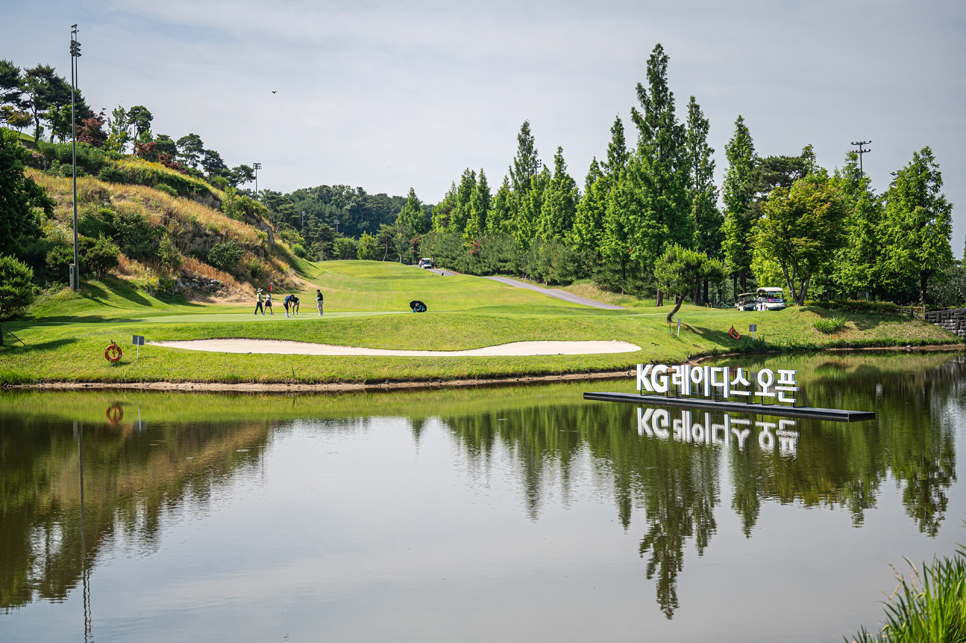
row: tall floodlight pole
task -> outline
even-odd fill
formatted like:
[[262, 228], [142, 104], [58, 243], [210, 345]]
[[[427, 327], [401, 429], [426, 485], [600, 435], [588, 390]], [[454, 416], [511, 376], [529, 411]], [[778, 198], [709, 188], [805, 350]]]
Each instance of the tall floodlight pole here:
[[255, 194], [256, 200], [259, 200], [257, 177], [258, 170], [261, 169], [262, 165], [261, 163], [253, 163], [253, 167], [255, 175], [255, 183], [256, 187]]
[[301, 212], [301, 227], [304, 232], [304, 222], [305, 212], [303, 209]]
[[77, 73], [77, 60], [80, 56], [80, 44], [77, 40], [78, 29], [76, 24], [72, 25], [70, 48], [72, 81], [71, 104], [72, 146], [72, 172], [73, 194], [73, 272], [71, 285], [75, 291], [79, 291], [79, 277], [78, 234], [76, 174], [76, 137], [75, 114], [75, 100]]
[[336, 230], [336, 234], [338, 234], [339, 220], [337, 219], [335, 219], [334, 224], [335, 222]]
[[864, 173], [863, 164], [863, 154], [872, 151], [869, 149], [863, 149], [863, 146], [872, 142], [873, 141], [866, 141], [852, 142], [851, 145], [858, 147], [857, 153], [859, 158], [860, 164], [860, 171]]

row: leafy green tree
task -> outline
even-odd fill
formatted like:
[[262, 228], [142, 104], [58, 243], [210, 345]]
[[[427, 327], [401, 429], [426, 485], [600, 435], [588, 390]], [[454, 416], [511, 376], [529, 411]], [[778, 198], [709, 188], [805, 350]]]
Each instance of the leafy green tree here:
[[160, 155], [167, 155], [168, 162], [173, 162], [178, 160], [178, 150], [176, 142], [169, 136], [164, 134], [158, 134], [154, 141], [156, 144], [156, 151], [160, 157]]
[[[637, 150], [628, 162], [628, 176], [634, 197], [628, 204], [629, 228], [632, 232], [633, 256], [648, 270], [669, 244], [688, 246], [693, 242], [693, 225], [687, 191], [688, 177], [688, 165], [686, 161], [686, 130], [676, 117], [674, 96], [667, 84], [667, 70], [669, 58], [658, 43], [649, 58], [647, 68], [648, 88], [638, 82], [637, 95], [641, 110], [632, 107], [632, 117], [639, 131]], [[659, 291], [657, 305], [662, 303]]]
[[467, 231], [470, 238], [477, 238], [485, 234], [487, 227], [487, 219], [490, 210], [492, 198], [489, 186], [482, 168], [470, 199], [470, 216]]
[[371, 260], [375, 259], [375, 254], [376, 250], [375, 245], [375, 238], [367, 232], [364, 232], [360, 237], [357, 248], [357, 255], [359, 260]]
[[688, 293], [692, 291], [701, 278], [719, 282], [724, 277], [724, 265], [718, 260], [709, 258], [705, 253], [683, 247], [673, 243], [655, 263], [654, 272], [656, 282], [661, 290], [675, 298], [675, 304], [666, 316], [666, 322], [670, 325]]
[[138, 208], [134, 207], [119, 207], [114, 216], [113, 221], [114, 228], [117, 232], [117, 241], [121, 250], [127, 257], [139, 261], [152, 261], [155, 257], [155, 244], [163, 232], [154, 226], [146, 219]]
[[53, 216], [54, 203], [46, 194], [43, 188], [35, 183], [33, 179], [26, 176], [25, 171], [27, 152], [18, 142], [18, 135], [9, 130], [3, 129], [0, 133], [0, 254], [16, 254], [17, 249], [23, 245], [26, 240], [37, 238], [42, 234], [35, 208], [42, 210], [49, 217]]
[[420, 235], [428, 232], [428, 224], [422, 210], [422, 203], [417, 197], [413, 188], [411, 186], [406, 203], [400, 212], [397, 220], [407, 227], [412, 230], [415, 235]]
[[457, 188], [454, 182], [441, 201], [433, 208], [432, 223], [432, 231], [442, 231], [448, 229], [451, 223], [452, 213], [456, 206], [456, 200]]
[[517, 207], [514, 214], [513, 233], [519, 247], [524, 250], [528, 250], [536, 233], [537, 220], [542, 210], [544, 199], [544, 195], [552, 179], [549, 169], [544, 165], [542, 170], [530, 178], [530, 189], [518, 196]]
[[[694, 248], [710, 257], [720, 258], [722, 254], [723, 227], [723, 217], [717, 206], [718, 194], [714, 182], [715, 163], [713, 159], [714, 150], [708, 144], [709, 121], [705, 117], [693, 95], [689, 101], [686, 141], [686, 155], [688, 162], [688, 183], [687, 190], [691, 205], [691, 217], [695, 225]], [[703, 282], [703, 301], [708, 299], [709, 280]]]
[[204, 154], [204, 144], [201, 138], [196, 134], [191, 133], [182, 137], [177, 140], [178, 156], [182, 163], [188, 167], [194, 168], [198, 168]]
[[602, 237], [604, 232], [604, 218], [606, 210], [606, 192], [608, 183], [595, 157], [592, 162], [585, 181], [585, 193], [577, 205], [574, 217], [574, 223], [570, 238], [571, 246], [578, 252], [592, 250], [599, 258]]
[[531, 190], [532, 180], [540, 171], [542, 167], [535, 144], [535, 140], [531, 132], [529, 119], [522, 124], [518, 137], [518, 149], [517, 154], [509, 171], [510, 178], [514, 194], [521, 196]]
[[232, 273], [236, 271], [244, 254], [244, 249], [238, 245], [237, 240], [231, 239], [226, 241], [214, 244], [209, 249], [206, 256], [206, 260], [208, 264], [216, 268], [225, 272]]
[[32, 122], [30, 112], [26, 110], [20, 110], [11, 105], [3, 105], [0, 109], [0, 120], [7, 123], [11, 127], [16, 129], [18, 134], [27, 126]]
[[894, 291], [917, 286], [922, 306], [927, 304], [928, 280], [945, 270], [953, 261], [950, 242], [952, 232], [951, 205], [942, 192], [942, 176], [932, 151], [928, 146], [913, 154], [911, 162], [897, 172], [885, 196], [886, 206], [880, 236], [883, 242], [883, 251], [880, 255], [880, 272], [884, 285]]
[[134, 138], [136, 142], [147, 143], [151, 141], [151, 135], [150, 130], [153, 119], [152, 113], [145, 106], [134, 106], [127, 111], [127, 118], [134, 130]]
[[[7, 317], [11, 312], [24, 307], [32, 302], [34, 294], [32, 283], [33, 277], [33, 270], [28, 266], [12, 256], [0, 254], [0, 319]], [[2, 345], [2, 336], [0, 336], [0, 345]]]
[[845, 224], [847, 209], [840, 191], [823, 170], [815, 172], [794, 182], [790, 189], [776, 187], [764, 204], [762, 217], [756, 225], [756, 241], [762, 252], [780, 263], [787, 289], [798, 306], [804, 305], [811, 279], [815, 273], [826, 267], [845, 240]]
[[569, 238], [574, 222], [579, 195], [576, 183], [568, 173], [563, 154], [562, 147], [558, 147], [554, 159], [554, 174], [546, 188], [536, 228], [536, 235], [546, 240], [553, 240], [562, 241]]
[[94, 239], [86, 237], [80, 237], [78, 247], [81, 263], [81, 274], [93, 273], [98, 279], [102, 279], [111, 270], [119, 265], [119, 248], [109, 239], [105, 237]]
[[108, 133], [108, 139], [105, 147], [110, 150], [115, 152], [124, 153], [131, 140], [131, 124], [126, 110], [120, 105], [112, 111], [111, 116], [107, 121]]
[[357, 252], [358, 244], [354, 239], [342, 237], [337, 237], [333, 245], [332, 256], [333, 260], [351, 260], [357, 258]]
[[745, 215], [753, 199], [746, 188], [756, 163], [757, 157], [750, 132], [744, 121], [743, 117], [739, 115], [735, 125], [735, 132], [725, 147], [728, 164], [723, 183], [724, 223], [722, 227], [722, 247], [725, 259], [725, 266], [735, 282], [735, 291], [740, 278], [741, 291], [747, 291], [747, 277], [750, 270], [753, 254], [749, 239], [753, 222]]
[[464, 172], [455, 193], [454, 206], [450, 215], [449, 227], [454, 230], [461, 232], [465, 232], [470, 221], [472, 213], [471, 208], [471, 201], [477, 185], [476, 173], [468, 168]]
[[232, 169], [228, 178], [229, 184], [234, 187], [252, 182], [255, 178], [254, 169], [248, 165], [242, 164]]
[[626, 167], [629, 159], [623, 123], [619, 115], [615, 119], [615, 121], [611, 128], [612, 139], [608, 146], [607, 160], [604, 164], [602, 169], [609, 177], [622, 172]]
[[487, 235], [509, 234], [512, 226], [512, 195], [510, 185], [509, 178], [505, 176], [503, 182], [491, 201], [492, 207], [487, 215], [486, 224], [486, 231]]
[[834, 261], [832, 278], [840, 293], [852, 296], [864, 292], [877, 291], [876, 265], [882, 252], [881, 241], [878, 234], [883, 214], [883, 202], [871, 190], [871, 180], [859, 167], [857, 154], [851, 150], [847, 154], [844, 168], [836, 171], [833, 180], [839, 187], [848, 211], [846, 222], [846, 242]]
[[203, 169], [209, 179], [217, 177], [227, 177], [230, 173], [228, 168], [217, 151], [205, 149], [203, 152], [201, 163]]

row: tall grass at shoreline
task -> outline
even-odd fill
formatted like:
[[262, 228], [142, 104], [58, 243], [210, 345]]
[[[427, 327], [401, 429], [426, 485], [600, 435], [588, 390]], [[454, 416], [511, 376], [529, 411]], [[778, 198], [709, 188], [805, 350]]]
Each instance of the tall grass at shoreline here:
[[895, 570], [898, 586], [886, 602], [886, 622], [880, 633], [869, 633], [863, 626], [854, 638], [845, 638], [853, 643], [954, 643], [966, 642], [966, 550], [961, 545], [952, 557], [935, 558], [931, 564], [924, 564], [921, 572], [907, 559], [908, 569], [906, 575]]

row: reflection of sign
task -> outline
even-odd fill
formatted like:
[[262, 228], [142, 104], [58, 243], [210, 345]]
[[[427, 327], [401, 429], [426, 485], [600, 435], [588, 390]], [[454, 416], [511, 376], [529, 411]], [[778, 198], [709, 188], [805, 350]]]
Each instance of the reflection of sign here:
[[[762, 369], [755, 374], [742, 368], [681, 365], [670, 367], [665, 365], [637, 364], [637, 390], [643, 392], [667, 393], [672, 386], [677, 388], [678, 394], [687, 396], [693, 394], [709, 397], [720, 395], [726, 399], [734, 397], [743, 398], [747, 401], [755, 397], [763, 398], [762, 401], [774, 401], [794, 404], [796, 399], [787, 395], [796, 393], [799, 389], [797, 385], [797, 371], [778, 369], [776, 378], [775, 372], [770, 369]], [[758, 389], [752, 390], [749, 377], [757, 383]]]
[[777, 422], [756, 421], [753, 425], [750, 419], [734, 418], [724, 413], [723, 423], [712, 423], [711, 413], [697, 414], [696, 419], [691, 411], [680, 411], [680, 417], [673, 417], [668, 409], [637, 408], [638, 435], [665, 440], [672, 439], [678, 442], [719, 446], [727, 448], [734, 446], [743, 451], [748, 443], [755, 443], [751, 436], [756, 435], [759, 448], [764, 451], [773, 452], [777, 445], [780, 455], [796, 456], [799, 432], [789, 428], [796, 426], [796, 421], [782, 419]]

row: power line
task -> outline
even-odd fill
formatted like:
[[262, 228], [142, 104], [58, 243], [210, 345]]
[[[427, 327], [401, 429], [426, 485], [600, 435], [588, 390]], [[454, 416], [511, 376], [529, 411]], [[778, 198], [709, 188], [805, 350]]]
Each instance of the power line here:
[[863, 164], [863, 154], [872, 151], [869, 149], [863, 149], [863, 146], [872, 142], [871, 140], [867, 141], [852, 142], [851, 145], [858, 147], [857, 153], [859, 158], [860, 164], [860, 171], [864, 173]]

